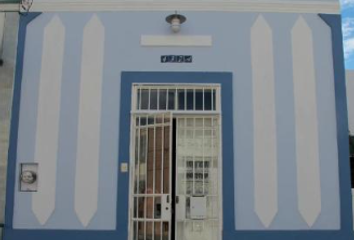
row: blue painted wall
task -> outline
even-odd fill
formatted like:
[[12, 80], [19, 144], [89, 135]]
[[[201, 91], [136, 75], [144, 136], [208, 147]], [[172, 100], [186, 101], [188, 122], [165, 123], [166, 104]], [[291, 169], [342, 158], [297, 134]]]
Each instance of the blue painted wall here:
[[[300, 14], [270, 13], [263, 14], [273, 33], [275, 65], [275, 80], [278, 162], [278, 192], [279, 212], [268, 230], [270, 235], [265, 235], [265, 229], [254, 212], [253, 175], [252, 76], [250, 53], [250, 29], [259, 13], [214, 13], [190, 12], [186, 13], [188, 20], [183, 26], [180, 34], [209, 35], [213, 36], [213, 46], [205, 48], [188, 47], [180, 48], [154, 47], [140, 47], [140, 38], [142, 34], [155, 35], [170, 34], [169, 26], [164, 22], [165, 12], [97, 13], [105, 28], [105, 45], [101, 124], [101, 151], [98, 211], [87, 228], [91, 230], [114, 230], [122, 219], [116, 220], [116, 199], [118, 161], [119, 129], [121, 71], [228, 72], [233, 73], [233, 82], [234, 178], [227, 181], [233, 196], [225, 194], [231, 211], [226, 210], [224, 218], [224, 239], [259, 239], [276, 239], [280, 238], [295, 239], [306, 236], [320, 239], [347, 239], [350, 234], [348, 227], [351, 223], [351, 209], [347, 203], [351, 197], [348, 192], [339, 188], [338, 159], [334, 142], [337, 137], [336, 103], [323, 93], [335, 93], [332, 51], [332, 33], [330, 27], [316, 14], [302, 14], [312, 31], [315, 44], [314, 50], [317, 87], [317, 96], [319, 120], [319, 133], [322, 206], [321, 213], [315, 224], [311, 228], [306, 225], [297, 209], [294, 112], [291, 45], [290, 31]], [[31, 211], [31, 193], [18, 193], [17, 183], [8, 185], [14, 190], [13, 209], [7, 209], [7, 227], [19, 229], [85, 229], [78, 220], [73, 209], [77, 126], [82, 34], [84, 26], [94, 13], [57, 13], [66, 29], [62, 90], [59, 145], [57, 172], [57, 190], [56, 209], [47, 223], [41, 227]], [[21, 92], [17, 92], [21, 97], [17, 149], [11, 149], [17, 153], [16, 159], [9, 159], [17, 163], [33, 161], [37, 103], [43, 29], [56, 13], [43, 13], [28, 24], [24, 48], [23, 75]], [[160, 55], [183, 54], [193, 55], [193, 64], [160, 64]], [[293, 231], [285, 232], [269, 230], [334, 230], [329, 232], [315, 231]], [[349, 187], [348, 178], [341, 180], [341, 186]], [[104, 233], [92, 232], [92, 240]], [[38, 236], [49, 236], [47, 231], [42, 231]], [[10, 182], [19, 177], [10, 174]], [[70, 231], [64, 233], [63, 237], [70, 237]], [[106, 236], [114, 235], [113, 231], [108, 231]], [[24, 16], [23, 22], [31, 16]], [[343, 155], [339, 161], [346, 161]], [[14, 167], [15, 163], [11, 163], [10, 170]], [[11, 195], [8, 199], [12, 207]], [[9, 234], [6, 240], [12, 240]], [[23, 230], [18, 230], [19, 236]], [[337, 96], [343, 92], [336, 92]], [[341, 168], [346, 166], [344, 162]]]

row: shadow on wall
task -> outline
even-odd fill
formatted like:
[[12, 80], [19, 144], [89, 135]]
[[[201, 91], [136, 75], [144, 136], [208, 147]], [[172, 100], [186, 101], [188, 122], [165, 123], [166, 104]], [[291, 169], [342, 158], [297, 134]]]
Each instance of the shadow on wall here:
[[347, 70], [346, 73], [346, 79], [347, 97], [348, 111], [349, 125], [349, 129], [350, 135], [354, 136], [354, 70]]
[[[354, 70], [347, 70], [346, 73], [346, 81], [347, 95], [348, 115], [349, 130], [350, 156], [351, 176], [351, 181], [353, 200], [353, 212], [354, 210]], [[354, 216], [354, 211], [353, 214]]]
[[12, 91], [14, 75], [17, 40], [18, 25], [19, 17], [18, 13], [0, 13], [0, 57], [3, 61], [3, 63], [0, 67], [0, 223], [4, 222], [5, 191], [6, 181], [7, 156], [9, 135], [10, 111], [12, 96]]
[[352, 190], [354, 187], [354, 136], [352, 135], [349, 136], [350, 150], [350, 155], [351, 171], [351, 180]]
[[[351, 176], [351, 183], [352, 193], [353, 209], [353, 217], [354, 215], [354, 136], [350, 135], [349, 137], [350, 149], [350, 160]], [[353, 228], [354, 230], [354, 225]]]

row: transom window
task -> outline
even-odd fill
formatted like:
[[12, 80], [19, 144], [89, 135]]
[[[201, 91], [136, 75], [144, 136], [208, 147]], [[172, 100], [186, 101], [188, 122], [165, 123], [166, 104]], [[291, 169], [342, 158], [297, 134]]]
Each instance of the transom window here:
[[135, 98], [135, 110], [177, 111], [201, 111], [203, 112], [210, 111], [214, 112], [219, 110], [219, 85], [214, 84], [212, 85], [159, 85], [138, 84], [134, 85], [136, 97]]

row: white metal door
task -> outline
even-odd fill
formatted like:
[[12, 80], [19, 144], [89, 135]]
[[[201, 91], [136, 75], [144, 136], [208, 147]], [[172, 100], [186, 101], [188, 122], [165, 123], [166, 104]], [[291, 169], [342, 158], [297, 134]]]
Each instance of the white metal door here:
[[134, 114], [133, 129], [134, 149], [132, 149], [134, 162], [132, 178], [132, 188], [131, 201], [134, 205], [131, 209], [131, 217], [130, 228], [132, 235], [131, 239], [136, 240], [169, 240], [171, 229], [171, 155], [172, 119], [169, 113], [163, 114]]
[[221, 229], [220, 214], [220, 193], [219, 189], [220, 185], [219, 177], [220, 165], [220, 140], [219, 135], [220, 131], [219, 116], [202, 116], [183, 116], [177, 117], [176, 164], [176, 221], [175, 225], [176, 233], [176, 240], [216, 240], [220, 238]]

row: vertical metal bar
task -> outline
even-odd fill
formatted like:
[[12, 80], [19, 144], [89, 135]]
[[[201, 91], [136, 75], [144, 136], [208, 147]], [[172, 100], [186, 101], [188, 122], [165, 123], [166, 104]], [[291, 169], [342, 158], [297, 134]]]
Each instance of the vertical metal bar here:
[[163, 115], [163, 118], [162, 123], [163, 123], [162, 128], [162, 151], [161, 168], [161, 181], [160, 192], [161, 190], [160, 194], [163, 194], [164, 178], [164, 149], [165, 151], [164, 146], [164, 136], [165, 120], [165, 115]]
[[217, 111], [221, 110], [221, 92], [220, 88], [218, 88], [216, 94], [218, 99], [216, 103], [217, 105], [216, 106], [216, 110], [219, 110]]
[[133, 87], [132, 96], [133, 94], [132, 103], [132, 108], [136, 110], [139, 110], [139, 103], [140, 99], [139, 101], [140, 97], [139, 90], [137, 86], [135, 86]]
[[[146, 135], [146, 143], [145, 141], [146, 147], [145, 164], [145, 180], [144, 203], [144, 240], [146, 240], [146, 229], [147, 207], [147, 185], [148, 173], [147, 168], [148, 170], [147, 163], [148, 159], [149, 135], [149, 124], [148, 119], [149, 121], [149, 117], [147, 114], [146, 119], [146, 124], [147, 128]], [[150, 87], [149, 89], [149, 110], [150, 108]]]
[[[169, 110], [169, 90], [167, 87], [166, 92], [166, 110], [165, 108], [166, 111]], [[162, 122], [163, 124], [163, 119]], [[163, 117], [164, 119], [164, 116]]]
[[[140, 149], [141, 131], [141, 124], [140, 126], [141, 121], [141, 117], [139, 115], [138, 119], [139, 127], [137, 128], [138, 132], [138, 155], [136, 159], [135, 157], [135, 162], [136, 160], [138, 161], [137, 165], [138, 169], [137, 168], [136, 189], [136, 194], [139, 196], [140, 175]], [[139, 197], [138, 197], [136, 199], [136, 211], [137, 213], [136, 218], [139, 219]], [[138, 240], [138, 225], [139, 225], [137, 220], [136, 223], [136, 240]], [[140, 102], [141, 104], [141, 100], [140, 99]], [[139, 98], [141, 99], [141, 97]], [[135, 187], [135, 184], [134, 185]], [[134, 200], [135, 202], [135, 199]]]
[[[187, 186], [188, 182], [187, 173], [187, 158], [185, 153], [184, 155], [183, 160], [184, 158], [184, 169], [185, 173], [184, 176], [185, 180], [184, 185], [184, 194], [185, 194], [184, 198], [186, 201], [187, 191]], [[187, 119], [188, 118], [184, 117], [184, 130], [183, 128], [184, 134], [184, 153], [186, 152], [186, 151], [188, 147], [187, 140]], [[183, 231], [185, 231], [186, 227], [186, 217], [187, 217], [186, 215], [183, 221]], [[184, 213], [185, 215], [187, 214], [185, 213]]]
[[148, 110], [152, 109], [151, 108], [150, 103], [151, 105], [151, 87], [149, 87], [148, 90]]
[[193, 109], [195, 112], [196, 108], [196, 90], [194, 87], [193, 92]]
[[138, 88], [140, 93], [139, 104], [138, 102], [139, 106], [139, 110], [141, 110], [142, 102], [142, 88], [140, 87]]
[[193, 143], [194, 147], [192, 151], [193, 166], [192, 170], [193, 168], [193, 194], [197, 193], [195, 191], [195, 183], [196, 179], [195, 172], [195, 151], [194, 153], [195, 149], [195, 130], [196, 132], [195, 128], [196, 124], [195, 121], [195, 117], [193, 117], [193, 126], [192, 130], [193, 134]]
[[203, 116], [202, 121], [202, 140], [203, 138], [202, 143], [202, 162], [203, 166], [202, 167], [203, 171], [202, 172], [203, 176], [202, 180], [203, 178], [203, 195], [205, 195], [205, 157], [204, 153], [205, 137], [205, 133], [204, 135], [205, 129], [205, 119]]
[[[175, 172], [175, 197], [178, 197], [179, 193], [178, 182], [179, 180], [178, 165], [180, 159], [179, 156], [179, 135], [179, 119], [176, 115], [176, 126], [175, 147], [176, 151], [175, 152], [176, 156], [175, 157], [175, 168], [174, 166]], [[176, 234], [178, 229], [177, 228], [178, 224], [177, 223], [177, 217], [176, 217], [175, 218], [175, 222], [170, 224], [174, 224], [175, 228], [175, 239], [177, 239], [177, 234]], [[175, 207], [176, 205], [177, 204], [175, 200]], [[177, 216], [177, 211], [175, 215], [175, 216]], [[176, 206], [175, 209], [177, 209]], [[176, 198], [175, 199], [176, 201]]]
[[155, 174], [156, 168], [155, 170], [156, 164], [156, 114], [154, 117], [154, 142], [153, 157], [153, 195], [155, 192]]
[[[154, 117], [154, 144], [153, 161], [153, 188], [152, 209], [152, 217], [154, 220], [155, 212], [155, 187], [156, 165], [156, 145], [157, 147], [156, 140], [156, 114]], [[152, 233], [152, 239], [154, 240], [154, 230]], [[154, 224], [152, 224], [153, 226], [153, 231], [154, 229]]]
[[161, 102], [159, 102], [160, 94], [160, 88], [157, 88], [157, 110], [161, 110], [160, 109], [159, 103]]
[[[215, 159], [214, 164], [215, 165], [217, 169], [216, 174], [217, 174], [216, 178], [218, 182], [219, 176], [219, 157], [217, 153], [218, 153], [218, 149], [216, 149], [217, 144], [216, 140], [217, 134], [217, 129], [218, 125], [215, 125], [214, 121], [213, 122], [213, 136], [212, 140], [213, 144], [213, 155], [215, 155]], [[216, 195], [218, 195], [218, 187], [216, 187]], [[213, 117], [213, 120], [219, 120], [217, 118]]]
[[[172, 196], [171, 192], [172, 190], [172, 140], [173, 128], [172, 130], [173, 122], [173, 116], [171, 112], [170, 114], [170, 126], [169, 143], [169, 192], [168, 190], [169, 197], [171, 200]], [[168, 238], [171, 239], [171, 226], [172, 222], [170, 218], [168, 225], [169, 230], [168, 233]], [[172, 200], [171, 202], [170, 200], [170, 209], [171, 209]]]
[[[184, 166], [185, 176], [184, 191], [185, 197], [187, 194], [187, 185], [188, 181], [186, 180], [188, 180], [187, 175], [187, 158], [185, 153], [184, 156], [183, 155], [184, 162]], [[184, 154], [189, 146], [186, 144], [187, 140], [187, 126], [186, 128], [187, 124], [186, 123], [187, 119], [186, 117], [182, 118], [184, 119], [184, 124], [183, 128], [184, 126], [183, 132], [184, 130], [184, 151], [185, 149]]]
[[[218, 172], [217, 168], [216, 170], [215, 168], [214, 151], [214, 117], [211, 117], [211, 123], [212, 127], [211, 134], [211, 157], [213, 169], [213, 172]], [[213, 196], [217, 195], [216, 196], [218, 200], [218, 194], [215, 190], [214, 178], [211, 182], [209, 179], [210, 184], [214, 184], [211, 187], [213, 193], [212, 194]], [[214, 209], [214, 204], [211, 204], [211, 212], [214, 217], [215, 210]], [[217, 181], [216, 187], [217, 186], [218, 186], [218, 175], [216, 174], [217, 175], [215, 181]], [[218, 187], [215, 189], [217, 190]], [[210, 164], [209, 164], [210, 166], [212, 165]], [[213, 175], [214, 177], [214, 174]]]
[[178, 110], [178, 98], [177, 94], [178, 96], [178, 91], [176, 87], [175, 90], [175, 94], [174, 92], [175, 100], [174, 106], [175, 106], [174, 110]]
[[205, 111], [205, 89], [203, 86], [202, 93], [202, 110]]
[[140, 176], [140, 149], [141, 145], [140, 147], [141, 142], [140, 144], [141, 136], [141, 124], [140, 126], [141, 117], [139, 117], [141, 116], [137, 117], [139, 122], [139, 127], [137, 128], [138, 132], [138, 155], [137, 159], [135, 159], [135, 161], [137, 160], [138, 161], [137, 166], [138, 167], [137, 172], [137, 177], [136, 181], [137, 179], [136, 189], [136, 193], [139, 194], [139, 190]]
[[214, 88], [212, 88], [211, 91], [211, 110], [214, 110], [216, 109], [213, 109], [214, 103], [214, 93], [213, 95], [214, 91]]
[[[156, 239], [155, 238], [155, 221], [152, 221], [152, 240]], [[154, 210], [154, 206], [153, 204], [153, 208]], [[153, 217], [154, 219], [154, 214]], [[154, 198], [155, 200], [155, 197]]]
[[[134, 232], [136, 232], [135, 226], [134, 223], [136, 221], [132, 220], [136, 217], [134, 215], [135, 205], [135, 198], [134, 191], [136, 172], [136, 162], [135, 162], [137, 155], [136, 157], [137, 149], [137, 140], [136, 142], [137, 136], [137, 132], [136, 119], [134, 115], [132, 116], [131, 127], [132, 131], [131, 132], [131, 136], [132, 144], [130, 148], [130, 153], [132, 156], [130, 162], [133, 166], [130, 171], [131, 171], [130, 178], [130, 185], [129, 194], [130, 192], [129, 199], [129, 206], [130, 206], [129, 211], [130, 213], [129, 226], [130, 232], [131, 230], [130, 238], [134, 240]], [[136, 107], [138, 106], [134, 105], [132, 105]]]
[[185, 87], [184, 91], [184, 95], [185, 101], [184, 103], [185, 107], [184, 105], [184, 110], [187, 110], [187, 90]]
[[138, 104], [137, 102], [138, 106], [138, 110], [141, 110], [142, 98], [142, 90], [139, 86], [138, 91], [140, 92], [138, 92], [140, 96], [139, 99]]
[[[153, 169], [153, 190], [152, 195], [153, 193], [152, 202], [152, 219], [154, 219], [155, 213], [155, 186], [156, 178], [155, 180], [156, 174], [156, 164], [155, 160], [156, 150], [156, 123], [157, 125], [156, 118], [156, 114], [154, 117], [154, 144]], [[155, 236], [155, 224], [153, 220], [152, 225], [152, 240], [154, 240]], [[159, 95], [159, 89], [158, 91], [158, 97]], [[159, 106], [159, 102], [158, 100], [158, 104]]]
[[[161, 169], [161, 178], [160, 197], [160, 201], [162, 201], [162, 198], [164, 190], [163, 188], [164, 186], [164, 150], [165, 152], [164, 140], [165, 134], [164, 136], [165, 120], [165, 116], [167, 115], [163, 115], [163, 119], [162, 121], [163, 125], [162, 130], [162, 152]], [[163, 222], [160, 215], [160, 236], [161, 240], [163, 240]], [[162, 209], [161, 210], [162, 212]]]

